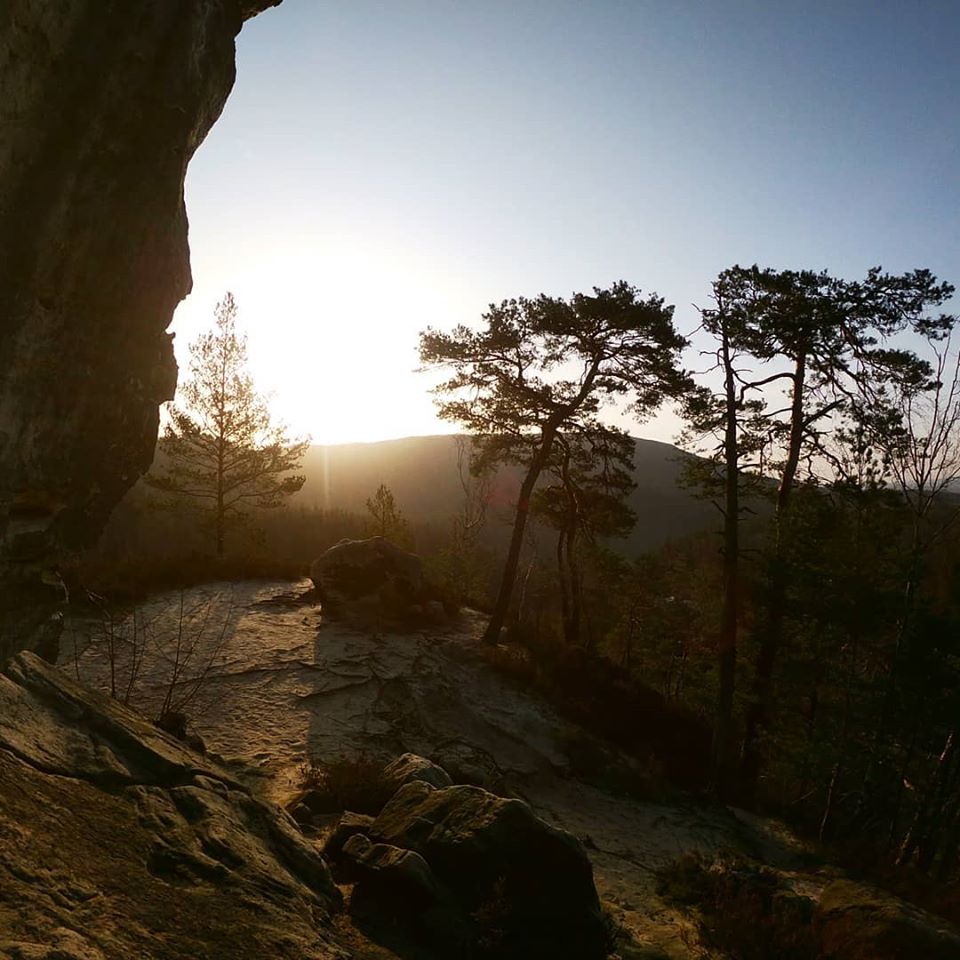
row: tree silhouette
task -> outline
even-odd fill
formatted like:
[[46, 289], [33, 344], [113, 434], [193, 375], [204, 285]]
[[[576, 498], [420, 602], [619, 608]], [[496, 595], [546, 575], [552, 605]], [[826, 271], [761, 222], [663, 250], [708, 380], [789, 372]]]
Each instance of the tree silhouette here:
[[[733, 718], [740, 606], [740, 526], [744, 509], [741, 502], [744, 485], [750, 485], [747, 458], [762, 452], [762, 402], [746, 398], [754, 384], [743, 377], [742, 368], [748, 361], [737, 344], [735, 316], [730, 316], [722, 282], [713, 284], [714, 308], [701, 310], [702, 330], [713, 338], [713, 348], [702, 352], [714, 361], [709, 369], [723, 375], [723, 386], [718, 392], [702, 387], [687, 393], [683, 411], [687, 424], [680, 443], [710, 457], [690, 459], [684, 465], [685, 481], [712, 499], [723, 517], [723, 594], [717, 645], [718, 687], [711, 760], [712, 788], [720, 795], [727, 793], [733, 762]], [[753, 463], [754, 470], [762, 465]]]
[[368, 524], [372, 534], [392, 541], [399, 545], [404, 545], [408, 539], [408, 528], [406, 520], [397, 506], [392, 492], [385, 484], [381, 482], [372, 498], [367, 498], [365, 505], [372, 519], [372, 523]]
[[168, 407], [169, 420], [159, 447], [162, 462], [158, 471], [147, 476], [148, 483], [178, 502], [185, 498], [195, 502], [213, 527], [217, 556], [223, 556], [228, 521], [246, 517], [249, 507], [275, 508], [304, 485], [305, 476], [290, 473], [298, 467], [310, 441], [289, 439], [286, 427], [273, 421], [265, 397], [256, 391], [247, 368], [247, 338], [236, 329], [237, 305], [229, 291], [215, 309], [215, 325], [191, 344], [188, 376], [178, 387], [178, 399]]
[[621, 280], [608, 289], [594, 288], [593, 295], [575, 294], [567, 301], [542, 295], [535, 299], [519, 298], [492, 305], [483, 318], [485, 325], [480, 331], [461, 325], [448, 334], [430, 329], [421, 333], [420, 354], [422, 365], [452, 368], [453, 376], [434, 390], [447, 398], [438, 403], [441, 418], [460, 423], [479, 438], [479, 461], [520, 463], [524, 470], [510, 542], [497, 597], [486, 632], [486, 642], [496, 643], [508, 613], [532, 497], [539, 476], [548, 463], [557, 437], [564, 433], [588, 431], [596, 422], [602, 400], [615, 396], [629, 396], [637, 416], [649, 415], [668, 396], [679, 392], [687, 385], [677, 366], [679, 353], [686, 341], [673, 328], [672, 310], [657, 296], [640, 299], [640, 291]]
[[[762, 764], [761, 741], [768, 730], [773, 710], [774, 676], [783, 636], [789, 583], [787, 531], [794, 498], [804, 468], [814, 472], [817, 460], [827, 457], [827, 441], [853, 403], [881, 405], [885, 383], [917, 384], [929, 381], [931, 367], [911, 351], [886, 345], [893, 336], [908, 331], [937, 339], [948, 334], [954, 318], [927, 312], [948, 300], [954, 289], [923, 269], [893, 276], [873, 267], [862, 281], [847, 281], [822, 272], [762, 269], [756, 265], [726, 269], [712, 286], [716, 309], [704, 312], [704, 328], [714, 336], [725, 381], [724, 392], [714, 399], [715, 423], [724, 427], [723, 461], [726, 477], [727, 559], [732, 564], [737, 544], [731, 539], [739, 507], [733, 496], [744, 450], [759, 450], [762, 455], [755, 467], [775, 479], [773, 541], [769, 558], [764, 616], [758, 626], [753, 688], [746, 713], [741, 768], [742, 783], [748, 795], [755, 790]], [[723, 670], [720, 717], [723, 741], [729, 741], [729, 711], [732, 700], [732, 663], [726, 663]], [[730, 592], [725, 607], [722, 645], [729, 653], [731, 630], [735, 631], [735, 595]], [[764, 435], [762, 444], [743, 431], [747, 422]], [[728, 568], [728, 588], [736, 571]]]
[[533, 506], [536, 514], [557, 532], [556, 556], [564, 638], [569, 645], [580, 644], [583, 606], [583, 577], [580, 563], [581, 539], [594, 546], [598, 537], [626, 536], [634, 526], [637, 517], [624, 500], [636, 486], [632, 476], [634, 448], [634, 440], [618, 428], [601, 425], [586, 435], [561, 435], [557, 437], [548, 467], [552, 482], [535, 491]]

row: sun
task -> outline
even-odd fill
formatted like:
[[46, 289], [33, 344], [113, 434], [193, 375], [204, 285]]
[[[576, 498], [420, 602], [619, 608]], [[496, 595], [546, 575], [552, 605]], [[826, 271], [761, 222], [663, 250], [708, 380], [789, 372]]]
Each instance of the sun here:
[[429, 391], [436, 378], [416, 372], [418, 331], [429, 325], [446, 326], [464, 319], [452, 291], [410, 253], [338, 239], [301, 237], [244, 258], [243, 264], [203, 264], [202, 280], [177, 312], [173, 326], [178, 361], [184, 368], [189, 343], [211, 322], [214, 305], [229, 288], [239, 305], [239, 323], [248, 336], [250, 370], [258, 389], [269, 394], [272, 411], [297, 436], [310, 436], [315, 443], [347, 443], [452, 431], [454, 426], [437, 420]]

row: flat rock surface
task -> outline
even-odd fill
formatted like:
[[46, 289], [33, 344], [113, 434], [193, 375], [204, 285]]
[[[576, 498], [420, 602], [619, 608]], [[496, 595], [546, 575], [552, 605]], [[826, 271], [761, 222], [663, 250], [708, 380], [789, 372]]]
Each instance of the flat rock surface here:
[[[325, 617], [308, 599], [309, 581], [294, 585], [277, 583], [212, 585], [185, 594], [186, 634], [203, 630], [193, 662], [206, 679], [186, 711], [211, 752], [248, 761], [263, 773], [262, 791], [281, 804], [295, 793], [299, 771], [306, 757], [322, 762], [362, 753], [386, 761], [408, 751], [441, 763], [457, 780], [475, 782], [496, 792], [525, 798], [543, 820], [577, 835], [588, 851], [601, 900], [623, 929], [626, 942], [657, 948], [669, 957], [686, 958], [696, 938], [688, 918], [656, 897], [654, 871], [686, 851], [709, 853], [733, 849], [788, 861], [793, 851], [760, 821], [747, 822], [728, 810], [687, 802], [656, 802], [617, 797], [577, 780], [572, 774], [567, 745], [583, 734], [539, 698], [511, 685], [485, 663], [480, 641], [484, 620], [468, 610], [452, 626], [402, 633], [360, 628]], [[145, 657], [132, 691], [132, 700], [155, 711], [169, 683], [171, 658], [168, 637], [178, 634], [180, 596], [159, 597], [138, 612], [153, 653]], [[68, 631], [61, 665], [100, 686], [110, 685], [104, 642], [96, 624], [75, 622]], [[114, 667], [122, 686], [128, 673], [123, 655]], [[130, 625], [117, 624], [114, 631], [130, 636]]]
[[[184, 709], [212, 752], [245, 760], [270, 774], [269, 792], [277, 799], [286, 800], [305, 756], [325, 760], [362, 753], [387, 761], [407, 751], [430, 757], [452, 773], [493, 780], [552, 772], [566, 768], [565, 740], [577, 732], [541, 701], [511, 687], [481, 662], [479, 640], [483, 618], [467, 610], [453, 627], [400, 633], [329, 619], [305, 599], [309, 581], [295, 585], [213, 585], [188, 592], [184, 604], [184, 635], [199, 636], [188, 677], [207, 669], [202, 688]], [[129, 699], [148, 712], [157, 713], [172, 675], [171, 638], [179, 634], [180, 597], [174, 594], [156, 599], [138, 612], [139, 642], [147, 651]], [[69, 624], [62, 643], [60, 666], [102, 689], [109, 689], [110, 670], [102, 625], [82, 621]], [[117, 687], [123, 693], [129, 672], [133, 628], [130, 620], [115, 625]], [[188, 694], [189, 680], [178, 685]]]

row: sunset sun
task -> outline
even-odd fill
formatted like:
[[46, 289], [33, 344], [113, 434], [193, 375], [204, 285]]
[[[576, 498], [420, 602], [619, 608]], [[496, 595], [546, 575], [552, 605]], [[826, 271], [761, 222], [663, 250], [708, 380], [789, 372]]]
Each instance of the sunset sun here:
[[213, 305], [229, 288], [238, 302], [240, 323], [249, 337], [250, 367], [259, 388], [270, 394], [272, 410], [298, 435], [308, 435], [319, 444], [367, 441], [449, 430], [436, 420], [428, 390], [433, 380], [415, 372], [418, 363], [415, 331], [421, 326], [448, 324], [459, 305], [448, 280], [432, 273], [413, 251], [308, 236], [284, 239], [282, 244], [251, 253], [249, 261], [208, 270], [176, 314], [174, 325], [178, 358], [183, 362], [188, 342], [208, 324]]

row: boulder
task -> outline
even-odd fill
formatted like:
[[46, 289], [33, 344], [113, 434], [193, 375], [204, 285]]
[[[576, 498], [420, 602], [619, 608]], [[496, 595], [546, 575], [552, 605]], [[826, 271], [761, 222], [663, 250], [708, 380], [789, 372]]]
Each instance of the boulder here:
[[[329, 924], [342, 899], [324, 859], [281, 809], [260, 799], [214, 760], [204, 757], [120, 703], [86, 688], [31, 653], [21, 652], [0, 669], [0, 944], [0, 955], [40, 957], [196, 957], [252, 959], [264, 957], [321, 959], [339, 956]], [[65, 937], [64, 930], [82, 930], [82, 940]]]
[[418, 914], [448, 898], [426, 861], [418, 853], [387, 844], [371, 842], [364, 834], [356, 833], [342, 847], [340, 858], [346, 874], [362, 888], [362, 894], [374, 896], [398, 915]]
[[366, 835], [374, 822], [374, 818], [370, 816], [345, 810], [325, 840], [323, 849], [325, 856], [332, 860], [337, 860], [345, 844], [353, 837], [360, 834]]
[[414, 851], [427, 861], [438, 880], [451, 890], [465, 911], [496, 932], [506, 955], [532, 957], [570, 956], [583, 960], [605, 957], [609, 943], [589, 860], [576, 838], [543, 822], [523, 800], [500, 798], [478, 787], [461, 785], [438, 789], [418, 780], [404, 785], [385, 806], [370, 829], [370, 840]]
[[455, 783], [477, 786], [499, 795], [506, 790], [504, 776], [495, 759], [488, 751], [458, 739], [439, 744], [435, 751], [438, 763], [448, 772]]
[[410, 782], [417, 781], [424, 782], [435, 788], [442, 788], [452, 786], [454, 782], [444, 769], [425, 758], [412, 753], [405, 753], [388, 764], [384, 770], [384, 777], [396, 790]]
[[432, 945], [429, 956], [474, 956], [471, 940], [475, 939], [476, 925], [444, 884], [439, 881], [429, 865], [419, 853], [382, 843], [375, 843], [362, 833], [355, 833], [344, 844], [338, 855], [337, 864], [340, 877], [354, 884], [350, 899], [350, 913], [360, 926], [370, 929], [386, 922], [395, 932], [398, 927], [406, 932], [410, 946]]
[[318, 787], [307, 787], [296, 792], [285, 806], [289, 812], [301, 807], [308, 811], [310, 818], [334, 814], [338, 813], [341, 809], [328, 791]]
[[406, 612], [419, 597], [424, 587], [420, 557], [402, 550], [380, 536], [364, 540], [343, 540], [327, 550], [310, 565], [310, 576], [318, 596], [324, 605], [339, 608], [361, 601], [374, 601], [388, 610]]
[[303, 802], [297, 802], [287, 806], [287, 811], [296, 823], [303, 828], [311, 825], [313, 818], [313, 813]]
[[960, 957], [960, 932], [944, 920], [925, 912], [890, 895], [849, 880], [835, 880], [823, 890], [815, 914], [814, 921], [824, 960], [955, 960]]

